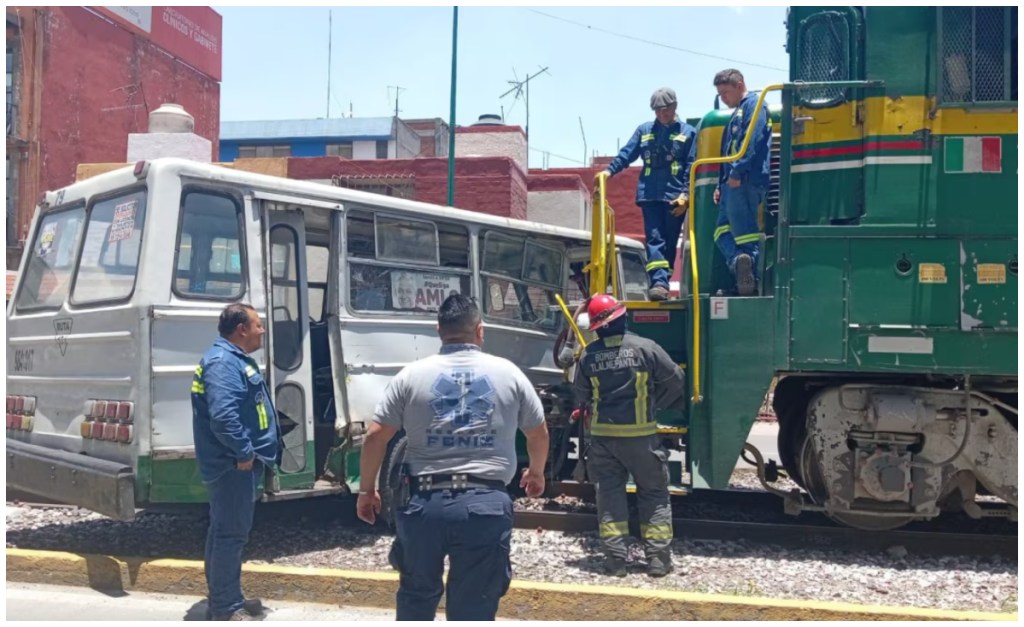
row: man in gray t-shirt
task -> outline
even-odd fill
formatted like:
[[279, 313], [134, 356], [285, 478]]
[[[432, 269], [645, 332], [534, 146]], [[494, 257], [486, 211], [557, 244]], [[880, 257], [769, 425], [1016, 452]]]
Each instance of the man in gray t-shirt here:
[[450, 561], [446, 608], [448, 620], [494, 620], [500, 600], [512, 579], [509, 559], [513, 506], [504, 486], [514, 479], [517, 462], [515, 439], [517, 428], [526, 435], [529, 463], [519, 483], [530, 497], [544, 492], [544, 469], [548, 447], [548, 435], [541, 402], [527, 377], [510, 361], [481, 352], [484, 332], [478, 307], [467, 297], [455, 293], [440, 306], [437, 329], [442, 340], [441, 353], [409, 364], [391, 381], [375, 411], [364, 442], [360, 467], [361, 476], [357, 515], [372, 525], [382, 505], [375, 485], [390, 439], [403, 428], [407, 438], [406, 461], [412, 495], [410, 502], [396, 511], [397, 535], [388, 560], [401, 574], [397, 602], [397, 620], [433, 620], [444, 588], [442, 578], [446, 554]]

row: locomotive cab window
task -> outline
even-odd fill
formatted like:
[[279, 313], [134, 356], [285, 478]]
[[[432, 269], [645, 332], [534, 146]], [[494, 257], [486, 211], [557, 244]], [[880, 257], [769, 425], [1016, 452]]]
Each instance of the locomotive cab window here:
[[985, 103], [1008, 103], [1017, 101], [1017, 29], [1018, 7], [939, 7], [938, 12], [938, 25], [941, 66], [939, 70], [941, 100], [944, 105], [957, 106]]

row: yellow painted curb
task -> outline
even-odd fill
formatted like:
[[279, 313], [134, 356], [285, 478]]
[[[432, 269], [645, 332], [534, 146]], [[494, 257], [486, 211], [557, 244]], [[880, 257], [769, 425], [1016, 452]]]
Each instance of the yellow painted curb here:
[[[765, 620], [918, 620], [1017, 621], [1017, 613], [969, 612], [735, 596], [603, 586], [514, 581], [500, 605], [499, 615], [504, 618], [536, 620]], [[16, 549], [8, 549], [6, 556], [7, 581], [82, 586], [118, 591], [139, 591], [204, 596], [207, 591], [201, 562], [165, 559], [151, 560]], [[241, 580], [248, 595], [281, 601], [335, 603], [340, 605], [393, 608], [398, 574], [270, 565], [245, 564]]]

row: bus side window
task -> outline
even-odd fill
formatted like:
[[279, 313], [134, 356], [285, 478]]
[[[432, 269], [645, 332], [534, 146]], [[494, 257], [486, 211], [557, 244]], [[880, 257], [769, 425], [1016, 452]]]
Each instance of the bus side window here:
[[553, 243], [548, 247], [520, 236], [490, 231], [483, 236], [481, 275], [484, 298], [483, 313], [488, 319], [557, 332], [561, 324], [561, 318], [555, 298], [555, 291], [560, 290], [565, 254]]
[[183, 298], [193, 298], [233, 300], [241, 296], [243, 291], [243, 251], [239, 243], [241, 238], [241, 228], [239, 220], [240, 206], [232, 197], [211, 192], [186, 191], [182, 204], [182, 218], [175, 265], [174, 292]]
[[347, 266], [349, 279], [349, 307], [358, 312], [397, 312], [420, 313], [436, 312], [442, 302], [452, 293], [471, 294], [471, 276], [469, 264], [469, 234], [465, 227], [450, 223], [402, 219], [360, 210], [349, 210], [346, 223]]

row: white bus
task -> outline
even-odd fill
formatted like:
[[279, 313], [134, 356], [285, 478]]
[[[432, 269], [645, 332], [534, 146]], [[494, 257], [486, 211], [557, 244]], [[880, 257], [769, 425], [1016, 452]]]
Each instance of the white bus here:
[[[585, 269], [591, 254], [590, 233], [175, 159], [159, 159], [101, 175], [46, 194], [36, 212], [7, 317], [7, 486], [127, 520], [148, 504], [200, 502], [207, 498], [194, 461], [189, 383], [197, 362], [215, 338], [218, 314], [228, 302], [248, 302], [269, 322], [265, 346], [254, 355], [274, 392], [285, 444], [284, 459], [265, 488], [265, 501], [346, 492], [358, 483], [358, 453], [365, 426], [387, 381], [405, 364], [437, 352], [436, 309], [450, 292], [470, 293], [480, 303], [487, 329], [486, 350], [514, 361], [535, 383], [548, 411], [564, 418], [573, 404], [564, 373], [552, 357], [553, 344], [566, 325], [554, 296], [560, 293], [572, 306], [586, 298]], [[629, 301], [646, 299], [645, 253], [640, 242], [617, 237], [618, 292]]]

